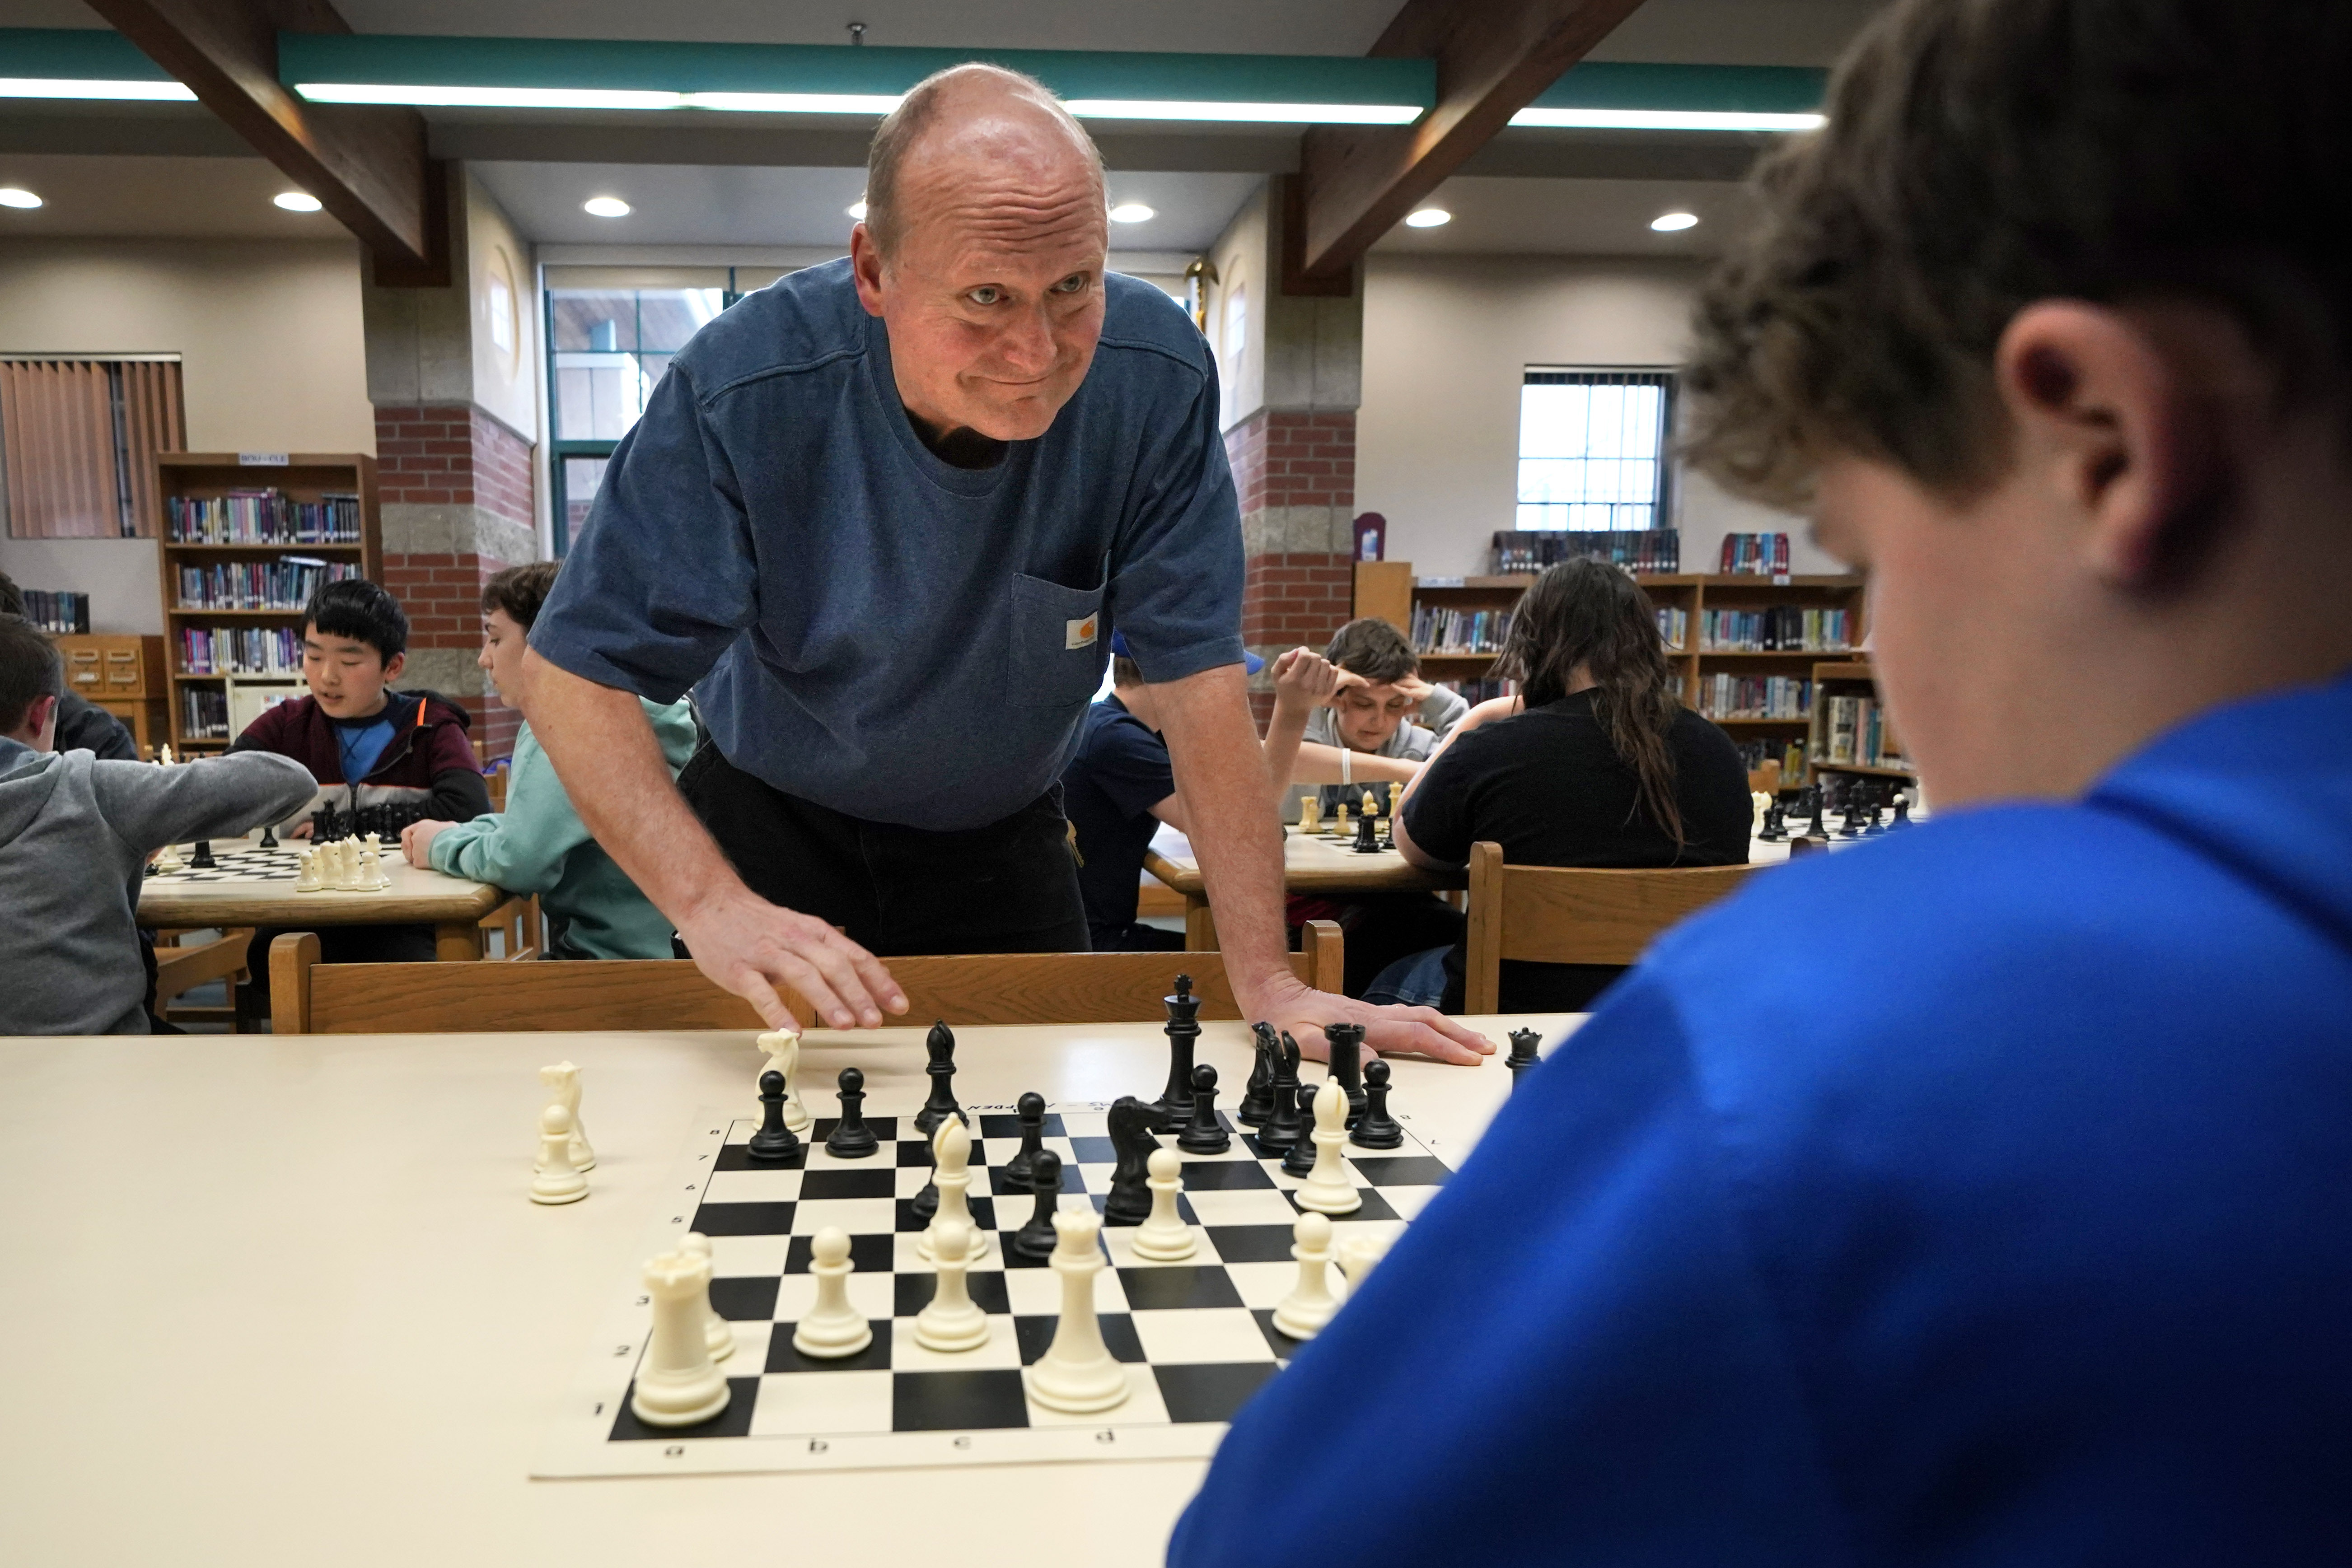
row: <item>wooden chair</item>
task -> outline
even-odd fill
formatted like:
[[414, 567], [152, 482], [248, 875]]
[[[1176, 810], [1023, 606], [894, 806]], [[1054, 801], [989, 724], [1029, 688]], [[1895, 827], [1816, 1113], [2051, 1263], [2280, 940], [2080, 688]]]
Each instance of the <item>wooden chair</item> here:
[[1757, 867], [1748, 865], [1664, 870], [1631, 870], [1506, 866], [1499, 843], [1474, 843], [1469, 866], [1469, 901], [1465, 956], [1465, 1013], [1489, 1014], [1500, 1011], [1500, 965], [1505, 959], [1573, 964], [1631, 966], [1661, 933], [1684, 917], [1733, 892]]
[[[718, 988], [689, 960], [571, 961], [523, 964], [320, 964], [316, 936], [290, 932], [277, 938], [268, 955], [274, 1030], [279, 1033], [389, 1033], [579, 1030], [756, 1030], [765, 1027], [749, 1003]], [[1192, 975], [1202, 1019], [1239, 1019], [1221, 955], [1201, 951], [915, 956], [886, 960], [910, 1003], [902, 1024], [1054, 1024], [1158, 1021], [1175, 974]], [[1343, 938], [1336, 923], [1318, 921], [1307, 925], [1303, 952], [1288, 955], [1293, 972], [1314, 988], [1338, 991], [1343, 972]], [[804, 1021], [813, 1016], [803, 998], [786, 990], [782, 999]]]
[[[169, 1022], [235, 1019], [234, 986], [249, 980], [248, 952], [255, 927], [224, 929], [208, 940], [191, 942], [192, 931], [168, 928], [155, 932], [157, 973], [154, 1003], [157, 1015]], [[169, 1006], [173, 998], [214, 980], [227, 980], [230, 988], [230, 1003], [220, 1007]]]

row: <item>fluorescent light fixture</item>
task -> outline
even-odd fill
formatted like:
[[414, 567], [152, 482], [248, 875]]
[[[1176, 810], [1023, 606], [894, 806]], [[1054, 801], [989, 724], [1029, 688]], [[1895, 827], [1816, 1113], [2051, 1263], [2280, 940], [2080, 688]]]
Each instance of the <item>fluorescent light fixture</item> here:
[[1156, 215], [1155, 209], [1139, 202], [1128, 202], [1109, 208], [1108, 216], [1112, 222], [1122, 224], [1138, 224], [1150, 221]]
[[866, 201], [862, 197], [857, 201], [852, 204], [845, 209], [845, 214], [856, 221], [863, 222], [866, 218], [868, 208]]
[[633, 210], [630, 204], [617, 197], [606, 195], [590, 197], [583, 204], [583, 210], [591, 214], [603, 218], [618, 218], [629, 215]]
[[1664, 214], [1654, 219], [1649, 225], [1653, 231], [1660, 233], [1672, 233], [1686, 230], [1696, 226], [1700, 221], [1697, 215], [1685, 211], [1675, 211]]
[[296, 190], [280, 193], [273, 198], [274, 205], [287, 211], [296, 213], [317, 213], [323, 209], [320, 199], [305, 192]]
[[1416, 210], [1402, 219], [1406, 226], [1419, 229], [1434, 228], [1451, 222], [1453, 214], [1449, 211], [1440, 208], [1432, 207]]
[[44, 205], [43, 199], [33, 193], [19, 187], [0, 187], [0, 206], [26, 210], [38, 208]]
[[901, 95], [705, 91], [681, 94], [677, 107], [724, 111], [819, 114], [887, 115], [901, 102]]
[[361, 83], [301, 83], [294, 89], [307, 99], [319, 102], [429, 107], [639, 110], [672, 110], [683, 107], [687, 96], [678, 92], [626, 89]]
[[1826, 123], [1826, 117], [1818, 113], [1777, 113], [1738, 111], [1530, 107], [1514, 113], [1508, 124], [1519, 127], [1717, 131], [1798, 132], [1818, 129]]
[[0, 78], [0, 98], [194, 101], [195, 95], [184, 84], [170, 80], [41, 78]]
[[1083, 99], [1067, 99], [1064, 107], [1076, 117], [1103, 119], [1271, 123], [1407, 124], [1418, 120], [1426, 110], [1415, 105]]
[[[707, 91], [679, 92], [634, 89], [320, 82], [302, 82], [294, 89], [307, 100], [333, 103], [433, 107], [651, 110], [703, 110], [715, 111], [881, 116], [897, 109], [902, 95]], [[1425, 112], [1414, 105], [1230, 102], [1194, 100], [1071, 99], [1064, 107], [1080, 118], [1263, 123], [1407, 124]]]

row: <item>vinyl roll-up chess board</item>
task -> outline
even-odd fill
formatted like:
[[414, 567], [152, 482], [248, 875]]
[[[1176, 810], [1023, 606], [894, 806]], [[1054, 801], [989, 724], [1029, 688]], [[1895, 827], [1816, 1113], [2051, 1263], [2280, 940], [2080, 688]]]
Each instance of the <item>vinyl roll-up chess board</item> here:
[[[628, 1411], [628, 1396], [650, 1332], [650, 1304], [631, 1267], [620, 1267], [596, 1343], [532, 1471], [541, 1478], [893, 1468], [1207, 1457], [1241, 1406], [1285, 1366], [1298, 1345], [1273, 1326], [1274, 1309], [1299, 1277], [1291, 1251], [1300, 1184], [1222, 1111], [1234, 1139], [1226, 1155], [1181, 1156], [1181, 1217], [1198, 1229], [1192, 1258], [1156, 1263], [1134, 1256], [1132, 1227], [1104, 1228], [1107, 1266], [1094, 1280], [1104, 1341], [1129, 1375], [1129, 1399], [1108, 1412], [1061, 1415], [1028, 1397], [1024, 1373], [1051, 1344], [1059, 1310], [1060, 1277], [1009, 1247], [1036, 1201], [999, 1168], [1020, 1149], [1018, 1116], [1010, 1105], [966, 1105], [973, 1125], [970, 1207], [985, 1248], [969, 1272], [970, 1294], [988, 1315], [989, 1339], [980, 1349], [946, 1354], [916, 1344], [913, 1320], [930, 1299], [935, 1275], [918, 1257], [912, 1200], [930, 1176], [929, 1145], [913, 1132], [912, 1111], [866, 1115], [881, 1148], [867, 1159], [836, 1159], [822, 1146], [835, 1122], [819, 1117], [791, 1166], [754, 1167], [744, 1146], [757, 1123], [711, 1113], [699, 1123], [638, 1256], [665, 1252], [689, 1228], [711, 1238], [714, 1307], [732, 1326], [737, 1349], [719, 1364], [733, 1392], [727, 1410], [698, 1427], [646, 1427]], [[1438, 1191], [1460, 1155], [1414, 1124], [1409, 1107], [1392, 1110], [1406, 1136], [1398, 1150], [1343, 1150], [1362, 1207], [1334, 1219], [1335, 1255], [1355, 1233], [1391, 1239]], [[814, 1361], [792, 1347], [793, 1323], [814, 1300], [811, 1239], [827, 1226], [851, 1236], [850, 1300], [873, 1327], [872, 1345], [846, 1359]], [[1115, 1164], [1104, 1103], [1049, 1105], [1043, 1145], [1064, 1159], [1060, 1205], [1104, 1205]]]
[[236, 849], [215, 849], [215, 866], [203, 870], [186, 866], [166, 871], [148, 871], [145, 881], [157, 883], [189, 884], [221, 883], [284, 883], [289, 885], [298, 878], [299, 845], [266, 848], [249, 846]]

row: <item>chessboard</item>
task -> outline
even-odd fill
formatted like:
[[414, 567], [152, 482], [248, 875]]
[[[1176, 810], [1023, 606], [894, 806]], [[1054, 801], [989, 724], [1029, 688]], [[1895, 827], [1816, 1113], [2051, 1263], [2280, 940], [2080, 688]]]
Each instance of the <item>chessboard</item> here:
[[[190, 884], [222, 883], [285, 883], [290, 885], [299, 876], [299, 844], [267, 848], [249, 845], [237, 849], [214, 848], [215, 867], [201, 870], [184, 865], [170, 871], [149, 870], [145, 879], [149, 883]], [[191, 852], [184, 845], [180, 852], [184, 860]]]
[[[943, 1354], [916, 1344], [913, 1320], [930, 1299], [935, 1277], [914, 1251], [922, 1225], [911, 1204], [930, 1176], [930, 1145], [913, 1132], [913, 1106], [866, 1117], [880, 1150], [866, 1159], [838, 1159], [823, 1147], [835, 1119], [818, 1117], [790, 1167], [754, 1167], [745, 1145], [757, 1122], [706, 1113], [667, 1187], [673, 1194], [638, 1257], [668, 1250], [688, 1229], [709, 1237], [714, 1266], [710, 1302], [732, 1325], [737, 1349], [719, 1364], [733, 1395], [721, 1415], [696, 1427], [649, 1427], [629, 1411], [629, 1393], [650, 1332], [650, 1301], [634, 1277], [620, 1271], [595, 1347], [531, 1473], [543, 1478], [897, 1468], [1208, 1457], [1237, 1411], [1299, 1348], [1273, 1326], [1274, 1308], [1299, 1278], [1291, 1252], [1300, 1183], [1221, 1109], [1219, 1117], [1234, 1134], [1226, 1155], [1182, 1155], [1180, 1216], [1196, 1228], [1197, 1251], [1181, 1262], [1148, 1262], [1132, 1252], [1133, 1227], [1105, 1227], [1095, 1297], [1105, 1343], [1128, 1373], [1130, 1395], [1121, 1406], [1088, 1416], [1057, 1414], [1027, 1396], [1024, 1372], [1047, 1351], [1057, 1322], [1060, 1280], [1045, 1262], [1018, 1256], [1008, 1245], [1036, 1199], [998, 1166], [1021, 1146], [1015, 1106], [971, 1103], [971, 1210], [986, 1249], [968, 1274], [971, 1297], [989, 1314], [990, 1339], [975, 1350]], [[1339, 1243], [1354, 1233], [1391, 1239], [1423, 1209], [1465, 1153], [1393, 1109], [1404, 1146], [1377, 1152], [1346, 1145], [1343, 1157], [1363, 1206], [1333, 1224]], [[851, 1236], [850, 1300], [873, 1327], [873, 1343], [849, 1359], [813, 1361], [793, 1348], [793, 1323], [814, 1300], [811, 1239], [828, 1226]], [[1115, 1163], [1105, 1103], [1048, 1105], [1043, 1145], [1063, 1158], [1060, 1205], [1104, 1207]]]

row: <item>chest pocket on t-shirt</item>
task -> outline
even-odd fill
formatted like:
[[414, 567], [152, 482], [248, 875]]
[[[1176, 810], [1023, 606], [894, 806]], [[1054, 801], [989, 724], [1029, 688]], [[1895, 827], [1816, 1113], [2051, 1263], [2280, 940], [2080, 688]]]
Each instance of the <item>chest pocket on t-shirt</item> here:
[[1071, 588], [1018, 572], [1011, 580], [1010, 702], [1016, 706], [1068, 707], [1091, 700], [1099, 686], [1108, 656], [1108, 631], [1100, 624], [1107, 583], [1089, 590]]

